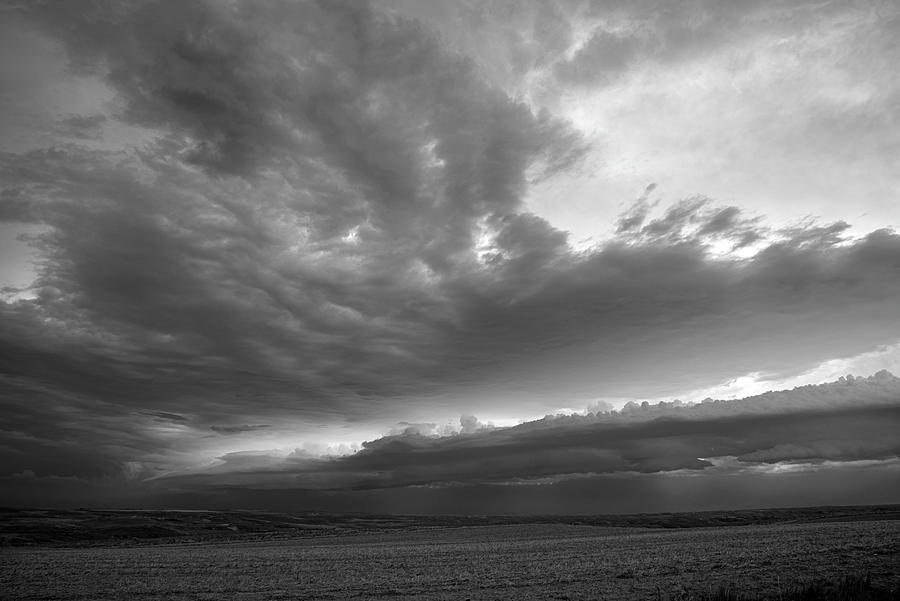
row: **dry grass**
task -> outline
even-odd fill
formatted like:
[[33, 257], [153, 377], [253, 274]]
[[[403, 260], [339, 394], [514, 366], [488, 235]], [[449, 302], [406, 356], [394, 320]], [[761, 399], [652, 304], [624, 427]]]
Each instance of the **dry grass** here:
[[[224, 541], [167, 545], [5, 548], [0, 555], [0, 597], [25, 601], [100, 600], [247, 601], [315, 599], [354, 600], [385, 598], [413, 601], [546, 601], [551, 598], [572, 601], [735, 601], [823, 599], [883, 601], [896, 598], [885, 591], [900, 590], [900, 521], [874, 521], [656, 530], [642, 528], [619, 529], [553, 524], [377, 531], [350, 535], [263, 541]], [[837, 574], [871, 574], [871, 578], [849, 579], [832, 585], [820, 584]]]
[[811, 583], [803, 586], [790, 588], [773, 596], [762, 597], [742, 594], [734, 585], [723, 586], [712, 592], [689, 593], [685, 591], [667, 598], [658, 592], [657, 597], [658, 601], [724, 601], [762, 601], [766, 600], [779, 601], [900, 601], [900, 591], [881, 588], [873, 585], [870, 574], [864, 575], [851, 575], [835, 581]]

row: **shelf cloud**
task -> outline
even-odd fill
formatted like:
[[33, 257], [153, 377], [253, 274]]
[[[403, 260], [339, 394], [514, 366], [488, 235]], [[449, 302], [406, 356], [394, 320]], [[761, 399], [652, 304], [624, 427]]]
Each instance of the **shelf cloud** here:
[[282, 457], [254, 454], [249, 465], [245, 454], [231, 454], [219, 457], [219, 463], [205, 471], [171, 476], [181, 486], [190, 481], [207, 485], [325, 489], [358, 489], [498, 483], [515, 484], [542, 483], [614, 473], [700, 472], [727, 464], [730, 471], [753, 470], [767, 465], [790, 464], [814, 468], [828, 462], [891, 461], [900, 453], [895, 433], [900, 417], [900, 379], [882, 371], [878, 375], [733, 401], [709, 401], [693, 405], [669, 403], [631, 405], [618, 412], [551, 417], [506, 428], [473, 428], [463, 419], [461, 431], [443, 436], [425, 434], [413, 428], [364, 443], [360, 452], [344, 457], [311, 457], [301, 452]]

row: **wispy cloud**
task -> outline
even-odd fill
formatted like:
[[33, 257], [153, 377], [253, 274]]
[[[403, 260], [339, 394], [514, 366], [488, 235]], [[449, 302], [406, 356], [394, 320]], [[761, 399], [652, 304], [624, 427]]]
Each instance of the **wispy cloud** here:
[[255, 431], [272, 427], [271, 425], [265, 424], [261, 424], [249, 425], [245, 424], [243, 425], [235, 425], [231, 426], [223, 425], [214, 425], [210, 427], [211, 430], [219, 434], [229, 435]]

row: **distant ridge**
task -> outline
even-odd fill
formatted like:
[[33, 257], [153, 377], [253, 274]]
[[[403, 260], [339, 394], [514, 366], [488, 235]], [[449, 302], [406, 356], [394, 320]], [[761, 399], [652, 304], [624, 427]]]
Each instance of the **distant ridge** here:
[[308, 512], [293, 514], [246, 510], [227, 511], [104, 509], [50, 510], [38, 509], [0, 509], [0, 546], [40, 546], [67, 547], [210, 542], [215, 541], [285, 539], [442, 528], [544, 524], [614, 528], [686, 528], [765, 525], [783, 523], [807, 523], [900, 520], [900, 504], [863, 506], [836, 506], [640, 514], [557, 516], [459, 516], [449, 515], [427, 516]]

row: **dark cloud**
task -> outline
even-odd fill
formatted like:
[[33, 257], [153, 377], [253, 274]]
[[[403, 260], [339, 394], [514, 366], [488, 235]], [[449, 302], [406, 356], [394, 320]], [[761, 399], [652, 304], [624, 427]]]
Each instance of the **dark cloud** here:
[[[744, 216], [740, 208], [734, 206], [718, 207], [711, 199], [701, 196], [686, 199], [672, 205], [660, 217], [647, 221], [650, 212], [654, 205], [647, 201], [647, 195], [654, 189], [649, 187], [647, 192], [617, 221], [617, 233], [638, 242], [694, 243], [707, 243], [720, 240], [731, 241], [734, 249], [745, 246], [749, 236], [753, 241], [762, 239], [770, 232], [761, 222], [761, 218], [749, 218]], [[811, 221], [805, 227], [787, 228], [780, 233], [785, 237], [798, 241], [801, 236], [818, 236], [815, 232], [820, 227]]]
[[[271, 373], [271, 360], [280, 360], [291, 374], [291, 356], [305, 364], [286, 378], [285, 388], [319, 403], [330, 393], [309, 380], [342, 381], [364, 398], [379, 391], [370, 362], [411, 360], [410, 338], [428, 334], [428, 324], [410, 323], [433, 311], [441, 291], [427, 281], [469, 260], [473, 221], [485, 216], [514, 224], [527, 170], [541, 178], [569, 165], [583, 149], [577, 135], [547, 114], [533, 114], [480, 81], [466, 61], [442, 51], [413, 23], [376, 14], [362, 4], [317, 6], [309, 3], [246, 7], [235, 13], [212, 5], [185, 6], [183, 15], [148, 2], [131, 10], [106, 11], [102, 5], [35, 7], [33, 18], [65, 41], [78, 68], [97, 71], [118, 91], [125, 109], [119, 118], [160, 129], [166, 137], [134, 159], [67, 147], [8, 157], [6, 173], [19, 185], [3, 192], [15, 198], [6, 219], [45, 223], [55, 229], [36, 243], [50, 260], [39, 282], [42, 310], [67, 305], [74, 294], [88, 301], [59, 322], [104, 323], [141, 347], [147, 375], [155, 384], [189, 370], [230, 390], [250, 387], [235, 384], [231, 361], [238, 359], [241, 378], [268, 382], [258, 388], [278, 387], [281, 374]], [[199, 164], [214, 172], [255, 178], [255, 194], [245, 184], [185, 170], [185, 164]], [[286, 34], [278, 44], [268, 42], [269, 27], [280, 22]], [[163, 362], [168, 373], [149, 377]], [[277, 176], [262, 168], [280, 166]], [[124, 356], [110, 347], [118, 364]]]
[[894, 503], [900, 490], [900, 466], [896, 462], [876, 465], [840, 464], [813, 470], [788, 471], [781, 473], [744, 473], [737, 477], [731, 472], [705, 474], [699, 478], [695, 473], [607, 474], [526, 485], [480, 484], [328, 491], [276, 488], [217, 488], [146, 495], [144, 502], [156, 507], [219, 508], [257, 508], [290, 512], [306, 510], [409, 514], [518, 515], [587, 514], [688, 511], [770, 507], [805, 507], [821, 505], [826, 499], [836, 505]]
[[639, 229], [645, 221], [652, 207], [647, 202], [645, 198], [641, 198], [624, 214], [619, 218], [616, 224], [616, 234], [630, 233]]
[[[383, 202], [404, 204], [416, 201], [418, 172], [410, 167], [422, 161], [422, 146], [434, 141], [433, 153], [447, 162], [448, 174], [455, 181], [454, 170], [466, 171], [479, 202], [515, 203], [523, 168], [544, 151], [551, 167], [572, 154], [570, 131], [544, 114], [540, 119], [480, 81], [467, 60], [443, 52], [418, 24], [377, 12], [365, 2], [240, 4], [197, 3], [178, 7], [160, 2], [142, 2], [117, 12], [101, 4], [78, 2], [34, 6], [32, 15], [46, 30], [66, 42], [71, 60], [80, 69], [98, 72], [116, 89], [125, 105], [121, 117], [134, 123], [178, 131], [186, 158], [213, 171], [249, 175], [262, 166], [284, 168], [295, 161], [302, 170], [312, 169], [310, 154], [345, 172], [351, 184], [382, 197]], [[553, 143], [556, 136], [567, 142], [563, 146]]]
[[[271, 424], [265, 435], [328, 424], [408, 420], [413, 431], [373, 444], [357, 456], [302, 473], [325, 484], [336, 475], [355, 486], [416, 484], [433, 465], [443, 479], [465, 478], [493, 441], [509, 435], [468, 419], [461, 427], [469, 436], [434, 442], [417, 421], [430, 411], [474, 413], [486, 403], [500, 411], [542, 412], [551, 398], [669, 394], [751, 372], [792, 373], [899, 340], [900, 236], [887, 230], [849, 239], [844, 224], [805, 223], [773, 232], [736, 209], [702, 198], [687, 199], [652, 219], [646, 198], [621, 218], [617, 237], [584, 252], [573, 251], [566, 233], [524, 208], [529, 185], [570, 170], [585, 155], [586, 143], [570, 125], [487, 84], [474, 63], [447, 49], [420, 24], [358, 2], [172, 3], [145, 1], [116, 6], [90, 2], [33, 3], [20, 9], [23, 22], [64, 45], [73, 70], [100, 78], [117, 96], [108, 115], [68, 118], [69, 138], [91, 138], [102, 125], [121, 122], [147, 130], [146, 144], [114, 151], [62, 143], [34, 151], [0, 154], [0, 220], [41, 226], [30, 242], [38, 254], [37, 280], [16, 299], [0, 304], [0, 374], [5, 408], [0, 421], [5, 469], [11, 474], [32, 470], [37, 477], [114, 478], [185, 468], [229, 434]], [[547, 438], [528, 441], [546, 450], [546, 475], [568, 462], [588, 471], [699, 469], [705, 465], [680, 438], [598, 447], [592, 442], [607, 426], [594, 424], [582, 447], [558, 449]], [[538, 458], [514, 440], [482, 476], [504, 480]], [[768, 447], [731, 449], [737, 454], [823, 452], [829, 448], [778, 439]], [[719, 241], [762, 249], [750, 258], [716, 255], [710, 248]], [[428, 458], [387, 473], [385, 460], [412, 453]], [[288, 461], [311, 466], [312, 458], [295, 456]], [[564, 27], [546, 34], [567, 38]]]
[[[55, 227], [36, 241], [47, 259], [32, 300], [4, 305], [4, 372], [16, 378], [7, 382], [8, 402], [23, 408], [37, 387], [54, 400], [31, 408], [32, 416], [8, 427], [12, 432], [34, 432], [41, 423], [48, 439], [91, 440], [111, 426], [136, 439], [112, 447], [108, 459], [97, 459], [102, 471], [155, 451], [155, 438], [126, 420], [134, 409], [177, 413], [189, 405], [193, 423], [254, 422], [299, 416], [316, 419], [402, 415], [422, 392], [500, 386], [520, 398], [509, 401], [527, 411], [568, 387], [575, 394], [659, 394], [752, 371], [791, 372], [837, 355], [848, 355], [896, 340], [895, 277], [900, 240], [887, 230], [850, 242], [834, 237], [843, 227], [813, 226], [780, 232], [757, 256], [742, 260], [711, 258], [704, 249], [705, 239], [741, 238], [756, 231], [736, 212], [693, 201], [643, 225], [636, 233], [580, 256], [570, 252], [562, 232], [527, 214], [488, 218], [489, 249], [441, 272], [378, 252], [377, 232], [360, 231], [358, 246], [340, 241], [317, 243], [328, 262], [296, 261], [276, 223], [266, 223], [266, 210], [230, 202], [242, 185], [168, 167], [151, 155], [144, 163], [161, 171], [144, 185], [137, 166], [70, 149], [16, 158], [7, 172], [32, 177], [50, 173], [57, 190], [21, 206], [35, 220]], [[84, 419], [74, 424], [64, 416], [76, 407]], [[110, 191], [129, 190], [121, 208]], [[349, 260], [363, 260], [364, 270], [347, 267]]]
[[266, 424], [248, 425], [244, 425], [226, 426], [214, 425], [210, 427], [211, 430], [219, 434], [229, 435], [255, 431], [263, 429], [271, 428], [271, 425]]
[[[614, 396], [668, 394], [653, 382], [668, 382], [671, 390], [693, 388], [688, 382], [712, 374], [763, 372], [786, 374], [805, 362], [808, 368], [832, 356], [848, 356], [869, 350], [871, 335], [890, 345], [899, 332], [891, 327], [893, 310], [886, 288], [892, 288], [900, 241], [894, 232], [876, 232], [850, 244], [811, 245], [805, 235], [774, 240], [752, 259], [711, 258], [706, 246], [714, 240], [731, 239], [736, 247], [746, 242], [748, 234], [764, 236], [764, 231], [741, 219], [739, 225], [704, 235], [698, 232], [721, 215], [718, 209], [702, 209], [704, 202], [691, 201], [646, 224], [635, 237], [616, 240], [586, 255], [559, 257], [545, 273], [533, 266], [527, 274], [548, 274], [510, 289], [503, 267], [494, 267], [493, 298], [482, 292], [464, 299], [464, 317], [450, 341], [462, 356], [464, 348], [480, 350], [476, 362], [497, 370], [510, 365], [503, 382], [517, 392], [537, 389], [548, 395], [564, 385], [595, 397], [598, 390]], [[872, 278], [870, 286], [859, 286], [860, 280]], [[577, 382], [591, 374], [583, 389]], [[652, 382], [641, 377], [652, 372]], [[543, 364], [539, 373], [531, 367]]]
[[172, 413], [156, 411], [150, 411], [145, 414], [156, 417], [160, 419], [175, 422], [186, 422], [190, 420], [183, 415]]
[[766, 465], [787, 462], [800, 469], [817, 469], [827, 462], [882, 461], [897, 459], [900, 449], [895, 433], [900, 421], [900, 379], [884, 371], [870, 378], [844, 379], [835, 383], [767, 394], [738, 401], [711, 401], [693, 405], [667, 403], [631, 405], [619, 412], [551, 417], [509, 428], [483, 429], [472, 416], [461, 418], [461, 432], [446, 436], [425, 435], [413, 428], [369, 442], [355, 455], [330, 459], [313, 458], [301, 453], [283, 459], [260, 453], [225, 456], [220, 464], [203, 472], [171, 477], [176, 486], [187, 485], [311, 489], [366, 489], [447, 485], [547, 483], [614, 473], [694, 472], [705, 473], [766, 471]]

